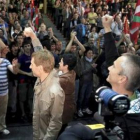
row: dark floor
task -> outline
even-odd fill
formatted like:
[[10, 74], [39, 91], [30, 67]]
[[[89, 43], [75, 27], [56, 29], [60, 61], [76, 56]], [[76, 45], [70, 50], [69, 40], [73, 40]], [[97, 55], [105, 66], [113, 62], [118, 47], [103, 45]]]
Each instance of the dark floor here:
[[16, 126], [8, 127], [8, 129], [10, 132], [10, 134], [8, 135], [0, 135], [0, 140], [32, 140], [33, 139], [32, 136], [33, 132], [32, 134], [32, 126], [30, 125], [26, 125], [22, 126], [24, 125], [18, 125], [20, 126]]
[[[7, 125], [7, 129], [11, 132], [9, 133], [11, 134], [7, 135], [0, 134], [0, 140], [30, 140], [34, 139], [32, 137], [33, 132], [32, 129], [32, 125], [31, 123], [27, 123], [19, 122], [19, 121], [18, 119], [16, 123], [16, 121], [12, 122], [9, 121]], [[78, 123], [87, 124], [91, 124], [95, 123], [95, 122], [92, 116], [86, 116], [83, 118], [76, 118], [68, 125], [74, 125]]]

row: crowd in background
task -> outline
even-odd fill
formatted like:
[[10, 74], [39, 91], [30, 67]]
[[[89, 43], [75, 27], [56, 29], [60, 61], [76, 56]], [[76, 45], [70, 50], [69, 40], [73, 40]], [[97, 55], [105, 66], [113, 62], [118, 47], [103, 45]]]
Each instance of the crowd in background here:
[[[9, 91], [8, 93], [9, 97], [8, 104], [8, 114], [11, 119], [18, 117], [22, 122], [26, 122], [32, 120], [32, 108], [34, 92], [33, 89], [36, 78], [32, 76], [31, 70], [29, 67], [31, 63], [31, 55], [33, 51], [32, 43], [30, 38], [24, 36], [23, 32], [26, 27], [31, 27], [40, 41], [44, 49], [51, 51], [55, 59], [55, 67], [57, 70], [62, 55], [67, 52], [76, 54], [77, 60], [77, 64], [75, 68], [76, 75], [75, 84], [75, 102], [77, 110], [76, 112], [78, 117], [82, 117], [86, 114], [90, 115], [97, 110], [97, 105], [94, 99], [95, 90], [99, 87], [106, 84], [106, 78], [108, 74], [107, 66], [105, 61], [104, 44], [104, 36], [103, 36], [105, 32], [103, 27], [101, 18], [106, 14], [112, 15], [114, 18], [111, 27], [116, 43], [118, 50], [119, 55], [128, 52], [133, 54], [140, 55], [139, 42], [135, 45], [129, 34], [125, 34], [124, 29], [124, 25], [126, 18], [130, 27], [135, 9], [136, 0], [131, 0], [131, 4], [128, 0], [48, 0], [47, 10], [47, 14], [49, 18], [53, 21], [57, 28], [57, 29], [61, 31], [67, 41], [67, 45], [63, 47], [62, 43], [55, 34], [52, 27], [48, 27], [43, 20], [42, 14], [39, 10], [36, 14], [36, 9], [32, 7], [31, 1], [19, 0], [12, 0], [8, 5], [3, 1], [0, 2], [0, 39], [8, 46], [2, 53], [1, 51], [2, 57], [8, 59], [12, 63], [13, 58], [17, 58], [19, 66], [20, 72], [16, 75], [8, 71], [8, 87]], [[39, 8], [41, 1], [35, 1], [34, 6]], [[34, 23], [35, 19], [35, 15], [38, 15], [38, 23]]]
[[[75, 85], [76, 83], [75, 94], [75, 100], [77, 104], [78, 117], [83, 117], [85, 113], [90, 114], [96, 110], [97, 110], [97, 105], [94, 100], [94, 96], [95, 90], [99, 87], [103, 85], [108, 85], [106, 82], [106, 78], [108, 74], [107, 66], [105, 61], [104, 46], [104, 36], [105, 32], [102, 23], [102, 17], [107, 14], [108, 14], [114, 17], [114, 21], [112, 22], [111, 27], [116, 43], [118, 50], [119, 55], [127, 52], [139, 55], [139, 38], [137, 44], [134, 43], [134, 40], [131, 40], [129, 32], [135, 10], [136, 2], [135, 0], [130, 1], [128, 0], [67, 0], [63, 1], [60, 0], [48, 1], [47, 14], [49, 18], [50, 18], [66, 39], [68, 43], [64, 50], [60, 49], [58, 54], [58, 45], [56, 41], [51, 48], [54, 53], [59, 56], [65, 52], [72, 52], [76, 54], [78, 63], [76, 69], [76, 78]], [[89, 103], [91, 97], [91, 107]]]

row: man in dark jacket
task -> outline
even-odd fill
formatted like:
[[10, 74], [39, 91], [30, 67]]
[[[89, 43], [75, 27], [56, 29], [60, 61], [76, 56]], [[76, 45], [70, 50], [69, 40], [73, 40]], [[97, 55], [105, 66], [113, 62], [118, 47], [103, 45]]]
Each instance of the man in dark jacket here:
[[74, 113], [75, 113], [75, 97], [74, 99], [75, 91], [75, 82], [76, 74], [74, 70], [73, 70], [76, 65], [77, 59], [75, 55], [71, 53], [67, 53], [63, 55], [61, 60], [59, 64], [59, 71], [61, 71], [61, 74], [59, 74], [59, 78], [60, 84], [63, 90], [64, 90], [65, 96], [64, 106], [62, 118], [62, 124], [63, 124], [61, 129], [60, 132], [61, 133], [62, 133], [70, 121], [72, 121]]
[[[119, 57], [115, 43], [115, 41], [112, 35], [110, 27], [113, 19], [113, 17], [107, 15], [102, 18], [102, 22], [105, 30], [105, 36], [104, 34], [105, 40], [105, 54], [107, 66], [108, 66], [109, 74], [107, 78], [107, 80], [111, 85], [113, 90], [118, 93], [120, 94], [127, 95], [130, 100], [130, 108], [128, 111], [126, 116], [122, 119], [119, 116], [119, 120], [123, 126], [121, 126], [125, 132], [125, 140], [129, 139], [130, 140], [136, 140], [140, 135], [139, 131], [140, 127], [140, 121], [139, 123], [140, 113], [140, 108], [139, 110], [140, 102], [140, 95], [138, 91], [137, 90], [140, 86], [140, 72], [139, 74], [140, 68], [140, 57], [135, 55], [129, 54], [125, 54]], [[136, 123], [136, 118], [138, 118]], [[124, 119], [125, 121], [127, 123], [124, 123]], [[134, 127], [135, 125], [135, 129]]]

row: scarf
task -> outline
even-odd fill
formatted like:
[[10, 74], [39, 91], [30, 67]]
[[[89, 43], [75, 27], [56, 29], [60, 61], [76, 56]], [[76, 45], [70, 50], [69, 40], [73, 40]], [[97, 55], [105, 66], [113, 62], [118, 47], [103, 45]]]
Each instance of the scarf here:
[[92, 62], [93, 58], [89, 58], [85, 56], [85, 58], [88, 62]]

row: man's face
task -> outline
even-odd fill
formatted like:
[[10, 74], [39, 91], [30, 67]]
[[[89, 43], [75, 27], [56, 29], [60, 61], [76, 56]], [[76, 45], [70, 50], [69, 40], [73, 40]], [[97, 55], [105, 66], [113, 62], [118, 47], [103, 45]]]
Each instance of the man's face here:
[[120, 48], [122, 53], [126, 53], [127, 51], [126, 47], [124, 46], [126, 45], [121, 45]]
[[2, 14], [4, 17], [5, 15], [5, 11], [3, 9]]
[[17, 23], [15, 27], [17, 30], [20, 30], [21, 27], [19, 23]]
[[29, 14], [27, 10], [25, 13], [25, 18], [28, 18], [29, 16]]
[[62, 43], [60, 42], [56, 44], [56, 50], [61, 51], [62, 47]]
[[76, 12], [74, 15], [74, 19], [78, 19], [78, 14]]
[[70, 51], [73, 53], [75, 53], [77, 48], [74, 44], [73, 46], [72, 46]]
[[93, 52], [94, 51], [90, 50], [86, 53], [86, 57], [90, 59], [93, 58]]
[[42, 24], [41, 23], [40, 29], [41, 31], [45, 31], [46, 29], [46, 25]]
[[96, 28], [94, 26], [92, 29], [92, 32], [96, 32]]
[[21, 44], [23, 43], [23, 36], [18, 36], [17, 38], [17, 42]]
[[90, 38], [89, 40], [89, 44], [92, 45], [94, 44], [94, 38]]
[[108, 68], [109, 72], [109, 74], [107, 78], [107, 81], [113, 86], [114, 85], [118, 85], [119, 83], [120, 78], [121, 80], [122, 75], [120, 74], [122, 71], [123, 70], [121, 65], [122, 63], [123, 62], [127, 59], [123, 56], [119, 57], [115, 62], [114, 60], [114, 64]]
[[11, 50], [13, 54], [16, 54], [17, 55], [19, 49], [18, 46], [14, 46], [16, 45], [12, 46]]
[[31, 62], [30, 69], [31, 69], [33, 74], [35, 77], [39, 77], [40, 73], [39, 75], [39, 66], [36, 66], [35, 62], [34, 61], [34, 57], [32, 57]]
[[48, 29], [48, 33], [49, 33], [53, 32], [51, 27], [49, 28]]
[[55, 52], [56, 48], [55, 44], [54, 44], [52, 45], [51, 46], [51, 51], [54, 52]]
[[25, 46], [24, 44], [24, 52], [26, 53], [30, 53], [31, 49], [31, 45], [30, 44], [26, 44]]
[[81, 21], [82, 24], [85, 24], [86, 21], [85, 18], [82, 18]]

